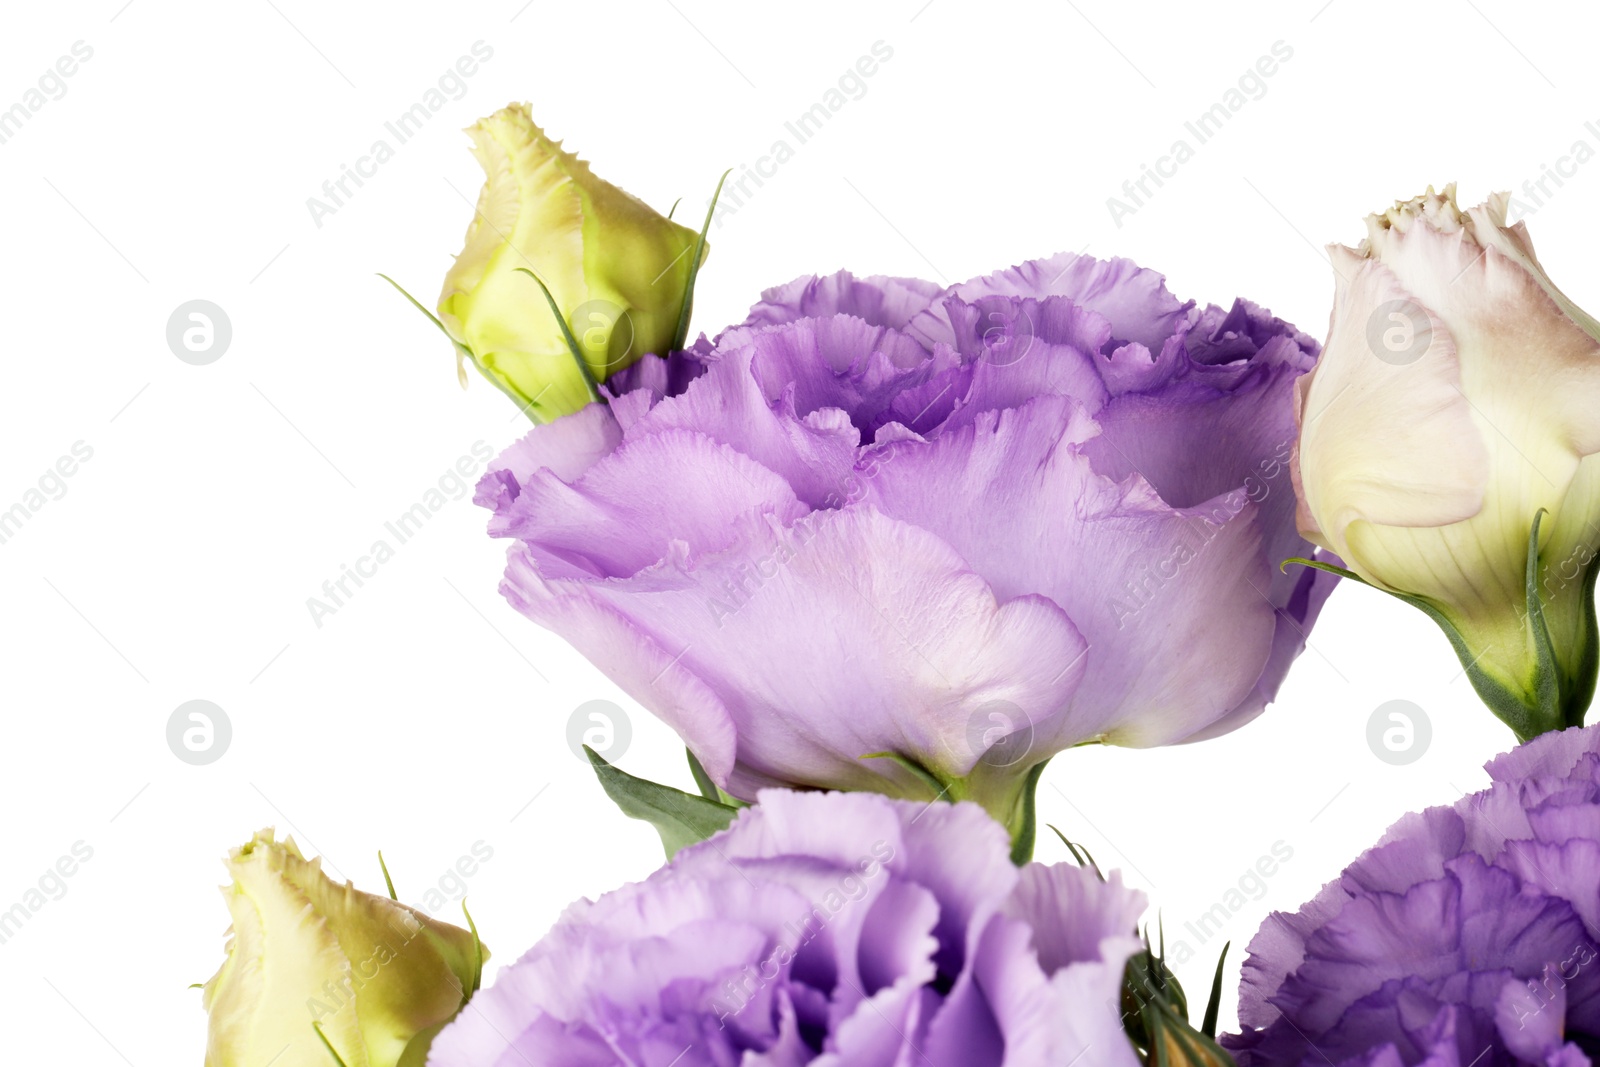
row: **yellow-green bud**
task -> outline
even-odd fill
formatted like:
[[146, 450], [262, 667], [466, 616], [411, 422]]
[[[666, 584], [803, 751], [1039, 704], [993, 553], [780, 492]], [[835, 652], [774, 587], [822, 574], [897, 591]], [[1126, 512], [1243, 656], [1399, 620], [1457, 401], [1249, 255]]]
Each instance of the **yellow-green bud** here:
[[221, 890], [233, 917], [226, 960], [204, 987], [204, 1005], [210, 1017], [205, 1067], [334, 1067], [333, 1051], [347, 1067], [422, 1067], [432, 1037], [456, 1014], [475, 987], [486, 952], [472, 933], [434, 920], [399, 903], [335, 883], [322, 872], [320, 859], [307, 861], [290, 838], [278, 843], [269, 828], [230, 852], [226, 864], [234, 882]]
[[599, 382], [648, 354], [665, 355], [674, 341], [694, 270], [696, 233], [665, 218], [633, 196], [595, 176], [586, 162], [560, 148], [532, 120], [526, 104], [513, 104], [483, 119], [468, 130], [487, 177], [462, 251], [446, 277], [437, 310], [444, 327], [487, 376], [541, 422], [576, 411], [592, 400], [589, 384], [570, 347], [568, 337], [530, 271], [543, 282], [577, 344], [591, 377]]

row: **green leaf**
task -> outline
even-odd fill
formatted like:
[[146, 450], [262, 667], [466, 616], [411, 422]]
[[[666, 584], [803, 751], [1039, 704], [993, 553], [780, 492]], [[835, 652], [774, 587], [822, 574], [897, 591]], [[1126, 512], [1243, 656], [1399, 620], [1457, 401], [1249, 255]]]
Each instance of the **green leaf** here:
[[377, 854], [389, 897], [393, 901], [398, 902], [398, 897], [381, 851], [380, 849]]
[[[1216, 1007], [1208, 1006], [1206, 1032], [1196, 1031], [1189, 1022], [1187, 1002], [1181, 986], [1150, 944], [1147, 928], [1144, 935], [1147, 950], [1129, 959], [1125, 971], [1121, 1004], [1124, 1029], [1144, 1063], [1150, 1067], [1233, 1067], [1233, 1060], [1213, 1041]], [[1212, 1005], [1220, 1001], [1220, 963], [1214, 988]]]
[[1600, 566], [1591, 565], [1585, 578], [1583, 597], [1584, 613], [1582, 647], [1575, 676], [1569, 680], [1563, 694], [1563, 715], [1567, 726], [1582, 726], [1596, 689], [1596, 677], [1600, 670], [1600, 628], [1597, 624], [1596, 602], [1596, 580], [1600, 575]]
[[463, 998], [463, 1003], [481, 988], [481, 980], [484, 962], [484, 952], [478, 930], [467, 906], [465, 898], [462, 899], [461, 906], [473, 938], [475, 966], [474, 975], [471, 988]]
[[452, 337], [439, 319], [393, 279], [379, 271], [378, 275], [392, 286], [408, 301], [428, 318], [452, 344], [462, 358], [470, 360], [484, 378], [515, 403], [526, 413], [531, 406], [498, 379], [484, 370], [477, 362], [470, 349]]
[[[1595, 667], [1600, 666], [1600, 639], [1591, 623], [1585, 649], [1586, 674], [1576, 680], [1568, 693], [1563, 691], [1538, 590], [1538, 534], [1544, 512], [1541, 508], [1534, 518], [1528, 542], [1525, 569], [1525, 593], [1531, 637], [1535, 653], [1533, 693], [1526, 693], [1505, 683], [1480, 665], [1484, 650], [1474, 650], [1440, 606], [1426, 597], [1376, 588], [1422, 611], [1444, 632], [1481, 701], [1524, 742], [1540, 734], [1575, 724], [1579, 724], [1593, 694]], [[1286, 559], [1280, 567], [1293, 564], [1311, 567], [1371, 585], [1354, 572], [1323, 562], [1301, 558]], [[1595, 611], [1591, 593], [1588, 604], [1591, 620]], [[1595, 575], [1592, 571], [1587, 580], [1592, 591]]]
[[1092, 869], [1103, 883], [1106, 878], [1086, 846], [1070, 841], [1059, 828], [1050, 823], [1049, 827], [1067, 848], [1079, 866], [1088, 869]]
[[1048, 763], [1048, 759], [1036, 764], [1028, 770], [1019, 804], [1021, 808], [1020, 817], [1014, 832], [1011, 860], [1016, 866], [1023, 866], [1030, 862], [1034, 851], [1037, 834], [1036, 794], [1038, 783]]
[[1529, 626], [1532, 630], [1536, 667], [1536, 698], [1546, 717], [1558, 723], [1554, 730], [1566, 725], [1559, 693], [1559, 680], [1552, 640], [1544, 613], [1543, 601], [1538, 590], [1539, 552], [1539, 530], [1546, 510], [1541, 508], [1536, 511], [1530, 532], [1525, 570], [1525, 594]]
[[1441, 609], [1423, 597], [1394, 593], [1395, 597], [1422, 611], [1440, 627], [1455, 652], [1477, 694], [1493, 713], [1512, 729], [1520, 742], [1559, 726], [1540, 724], [1536, 709], [1530, 707], [1523, 695], [1507, 686], [1480, 666], [1481, 652], [1475, 652]]
[[1151, 1067], [1234, 1067], [1234, 1062], [1228, 1054], [1207, 1037], [1194, 1030], [1182, 1016], [1174, 1013], [1168, 1005], [1158, 1001], [1150, 1001], [1144, 1005], [1141, 1013], [1150, 1044], [1146, 1052], [1145, 1063]]
[[1370, 584], [1353, 571], [1321, 561], [1298, 557], [1293, 557], [1283, 560], [1280, 564], [1280, 572], [1286, 573], [1286, 567], [1292, 564], [1323, 571], [1364, 584]]
[[715, 207], [727, 177], [732, 172], [730, 167], [720, 178], [706, 213], [703, 225], [695, 244], [682, 306], [672, 345], [670, 350], [682, 350], [686, 343], [692, 312], [694, 291], [699, 271], [703, 262], [709, 228], [714, 216]]
[[314, 1021], [311, 1025], [323, 1045], [338, 1067], [349, 1067], [331, 1043], [324, 1032], [320, 1022]]
[[1543, 514], [1543, 508], [1536, 515], [1531, 528], [1525, 567], [1525, 591], [1536, 659], [1535, 693], [1526, 694], [1509, 686], [1479, 665], [1483, 650], [1474, 651], [1440, 607], [1424, 597], [1398, 593], [1390, 594], [1424, 612], [1442, 629], [1455, 652], [1476, 692], [1491, 711], [1511, 728], [1522, 743], [1542, 733], [1562, 729], [1566, 718], [1560, 705], [1548, 629], [1537, 593], [1538, 534]]
[[908, 772], [931, 791], [935, 800], [948, 797], [953, 785], [942, 781], [930, 771], [919, 763], [897, 752], [891, 751], [864, 754], [859, 759], [884, 759], [892, 762]]
[[721, 793], [691, 749], [685, 749], [692, 776], [703, 797], [709, 800], [721, 803]]
[[592, 749], [583, 747], [606, 793], [626, 816], [652, 824], [659, 833], [668, 859], [684, 847], [705, 840], [729, 825], [738, 812], [734, 807], [632, 776], [611, 765]]
[[533, 271], [525, 267], [517, 267], [513, 270], [526, 274], [537, 283], [546, 300], [550, 310], [560, 328], [564, 340], [584, 380], [592, 401], [597, 402], [604, 402], [596, 381], [581, 348], [568, 323], [547, 286]]
[[1218, 960], [1202, 1026], [1202, 1033], [1209, 1038], [1215, 1038], [1221, 999], [1224, 966], [1232, 941], [1225, 943]]
[[686, 754], [694, 781], [702, 796], [709, 800], [738, 809], [749, 807], [747, 803], [734, 797], [717, 787], [691, 749], [686, 749]]
[[434, 313], [425, 307], [393, 279], [387, 275], [380, 272], [376, 275], [384, 279], [418, 310], [426, 316], [452, 344], [459, 351], [469, 358], [473, 358], [470, 350], [450, 335], [448, 331]]

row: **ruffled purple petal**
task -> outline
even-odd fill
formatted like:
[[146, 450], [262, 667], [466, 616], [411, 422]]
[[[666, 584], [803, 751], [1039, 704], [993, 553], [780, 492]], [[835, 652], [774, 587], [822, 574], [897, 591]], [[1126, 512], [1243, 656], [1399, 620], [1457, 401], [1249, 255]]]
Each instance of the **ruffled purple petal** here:
[[[681, 548], [659, 564], [622, 579], [551, 578], [525, 551], [514, 554], [503, 590], [517, 609], [566, 635], [634, 697], [678, 729], [714, 774], [723, 774], [700, 749], [711, 742], [719, 753], [723, 726], [733, 726], [740, 746], [739, 773], [726, 779], [743, 796], [764, 784], [796, 781], [813, 787], [866, 788], [918, 795], [922, 787], [888, 760], [864, 758], [883, 752], [918, 753], [930, 770], [957, 778], [968, 773], [981, 755], [969, 741], [969, 723], [988, 704], [1004, 700], [1040, 722], [1065, 705], [1080, 675], [1068, 669], [1084, 653], [1085, 641], [1056, 603], [1032, 594], [1002, 601], [948, 544], [926, 530], [860, 507], [817, 514], [792, 527], [754, 520], [741, 526], [735, 546], [700, 558]], [[827, 626], [795, 626], [795, 619], [827, 619]], [[684, 699], [704, 693], [715, 698], [684, 708]]]
[[[873, 794], [766, 792], [721, 835], [687, 849], [647, 880], [572, 906], [536, 946], [501, 972], [433, 1042], [430, 1067], [475, 1067], [535, 1062], [542, 1067], [596, 1067], [615, 1064], [774, 1067], [869, 1065], [885, 1067], [1053, 1067], [1072, 1062], [1134, 1067], [1138, 1063], [1113, 1011], [1125, 960], [1139, 945], [1127, 932], [1143, 908], [1143, 897], [1072, 868], [1018, 870], [1010, 863], [1008, 834], [975, 806], [897, 802]], [[1051, 901], [1083, 906], [1065, 914], [1041, 914]]]
[[937, 284], [918, 279], [875, 276], [859, 279], [846, 270], [827, 276], [803, 276], [783, 285], [765, 290], [760, 301], [751, 308], [745, 325], [776, 325], [804, 318], [817, 318], [839, 315], [851, 316], [875, 325], [902, 329], [943, 291]]
[[[1111, 332], [1098, 355], [1135, 341], [1150, 352], [1157, 352], [1193, 318], [1194, 302], [1181, 302], [1166, 289], [1164, 276], [1123, 259], [1101, 260], [1064, 252], [1048, 259], [1032, 261], [952, 286], [947, 296], [969, 303], [991, 296], [1043, 299], [1057, 295], [1098, 314], [1110, 324]], [[929, 341], [949, 340], [951, 328], [945, 307], [936, 301], [910, 324], [911, 331]]]
[[1587, 1049], [1600, 1048], [1600, 795], [1594, 778], [1600, 766], [1600, 726], [1540, 738], [1490, 763], [1494, 785], [1451, 806], [1406, 816], [1298, 914], [1272, 916], [1252, 942], [1244, 969], [1240, 1013], [1245, 1032], [1223, 1039], [1242, 1067], [1303, 1066], [1310, 1063], [1503, 1065], [1507, 1067], [1587, 1067]]
[[[1080, 445], [1094, 434], [1094, 423], [1065, 398], [1041, 397], [1018, 409], [985, 413], [972, 426], [928, 441], [897, 441], [874, 452], [866, 500], [891, 516], [939, 534], [1005, 598], [1038, 589], [1073, 619], [1087, 640], [1084, 680], [1070, 706], [1032, 720], [1036, 744], [1045, 752], [1101, 736], [1124, 744], [1157, 744], [1183, 739], [1231, 711], [1252, 691], [1263, 673], [1275, 623], [1274, 612], [1261, 593], [1270, 581], [1259, 547], [1260, 530], [1242, 490], [1191, 509], [1173, 509], [1136, 477], [1117, 484], [1096, 473]], [[1218, 616], [1231, 620], [1226, 629], [1210, 625]]]

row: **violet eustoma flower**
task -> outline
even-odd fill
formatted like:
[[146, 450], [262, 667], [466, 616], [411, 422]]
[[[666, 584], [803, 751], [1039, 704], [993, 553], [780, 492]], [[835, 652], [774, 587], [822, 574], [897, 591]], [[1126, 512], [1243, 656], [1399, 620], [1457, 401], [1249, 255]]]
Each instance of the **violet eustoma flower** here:
[[1490, 762], [1491, 787], [1454, 804], [1406, 816], [1298, 913], [1270, 915], [1251, 944], [1244, 970], [1240, 1009], [1245, 1034], [1223, 1039], [1241, 1067], [1513, 1067], [1588, 1067], [1600, 1051], [1600, 726], [1546, 734]]
[[1290, 475], [1293, 382], [1313, 365], [1315, 342], [1249, 302], [1203, 309], [1170, 295], [1160, 275], [1129, 262], [1062, 254], [950, 287], [895, 278], [807, 277], [767, 292], [745, 323], [687, 351], [629, 366], [607, 383], [615, 399], [536, 429], [501, 456], [478, 487], [495, 535], [515, 539], [502, 590], [515, 607], [567, 639], [680, 734], [719, 786], [746, 800], [766, 785], [875, 790], [906, 797], [974, 798], [1015, 831], [1024, 824], [1034, 771], [1059, 750], [1090, 741], [1146, 747], [1216, 735], [1250, 720], [1272, 699], [1334, 579], [1304, 570], [1282, 575], [1276, 564], [1311, 549], [1296, 533]]
[[1118, 1009], [1126, 960], [1143, 946], [1132, 933], [1144, 906], [1143, 895], [1074, 865], [1015, 867], [1008, 859], [1007, 833], [976, 806], [893, 801], [879, 795], [767, 791], [722, 834], [687, 849], [647, 880], [571, 906], [545, 937], [472, 999], [470, 1008], [434, 1040], [429, 1067], [656, 1065], [682, 1067], [776, 1067], [919, 1064], [925, 1067], [1054, 1067], [1069, 1063], [1136, 1067], [1139, 1061], [1122, 1029]]

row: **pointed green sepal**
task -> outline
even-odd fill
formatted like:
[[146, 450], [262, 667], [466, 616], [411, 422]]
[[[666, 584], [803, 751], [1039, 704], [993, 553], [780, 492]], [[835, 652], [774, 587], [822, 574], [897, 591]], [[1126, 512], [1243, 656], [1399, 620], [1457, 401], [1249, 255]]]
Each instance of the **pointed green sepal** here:
[[1049, 761], [1045, 760], [1032, 766], [1028, 771], [1017, 803], [1020, 810], [1015, 825], [1011, 827], [1013, 835], [1012, 862], [1018, 866], [1026, 865], [1032, 859], [1037, 836], [1036, 792], [1038, 783]]
[[[1234, 1067], [1232, 1058], [1214, 1042], [1213, 1033], [1197, 1031], [1189, 1022], [1187, 1002], [1180, 985], [1157, 953], [1150, 949], [1146, 932], [1147, 951], [1129, 960], [1125, 973], [1123, 997], [1123, 1026], [1146, 1067]], [[1215, 1020], [1208, 1004], [1207, 1025], [1214, 1030]]]
[[377, 854], [380, 866], [384, 879], [390, 900], [398, 902], [398, 897], [391, 877], [380, 849]]
[[389, 283], [396, 290], [413, 306], [427, 317], [451, 343], [457, 353], [457, 365], [459, 380], [464, 388], [466, 382], [465, 363], [471, 361], [481, 374], [506, 396], [516, 402], [526, 415], [532, 409], [532, 403], [526, 403], [502, 381], [483, 370], [468, 347], [455, 339], [436, 315], [418, 301], [392, 278], [380, 272], [376, 275]]
[[515, 267], [514, 271], [522, 273], [533, 279], [538, 285], [559, 328], [564, 341], [581, 374], [593, 402], [605, 402], [594, 375], [570, 326], [545, 282], [533, 271], [525, 267]]
[[314, 1021], [311, 1025], [317, 1036], [337, 1067], [349, 1067], [328, 1039], [320, 1022]]
[[1582, 644], [1575, 675], [1565, 680], [1563, 703], [1566, 726], [1583, 726], [1587, 711], [1595, 695], [1597, 674], [1600, 674], [1600, 627], [1597, 623], [1597, 615], [1595, 599], [1597, 577], [1600, 577], [1600, 565], [1591, 565], [1585, 578], [1583, 595], [1584, 614]]
[[1531, 526], [1525, 566], [1525, 595], [1527, 599], [1527, 624], [1534, 649], [1534, 676], [1530, 693], [1512, 686], [1480, 665], [1486, 650], [1472, 648], [1462, 633], [1439, 606], [1426, 598], [1400, 593], [1391, 594], [1422, 611], [1440, 627], [1456, 653], [1475, 691], [1492, 712], [1512, 729], [1520, 743], [1549, 731], [1562, 729], [1567, 721], [1562, 708], [1550, 636], [1537, 588], [1539, 531], [1544, 511], [1540, 508]]
[[746, 802], [732, 796], [718, 787], [691, 749], [686, 748], [686, 754], [692, 776], [702, 796], [709, 800], [738, 809], [750, 806]]
[[592, 749], [583, 747], [606, 793], [625, 815], [651, 824], [659, 832], [668, 860], [686, 846], [705, 840], [728, 826], [739, 811], [735, 807], [632, 776], [611, 765]]
[[1371, 584], [1349, 570], [1318, 561], [1300, 558], [1284, 560], [1283, 567], [1293, 564], [1319, 569], [1372, 586], [1424, 612], [1444, 633], [1480, 699], [1524, 742], [1540, 734], [1581, 724], [1594, 693], [1596, 669], [1600, 667], [1600, 635], [1595, 626], [1594, 586], [1600, 567], [1591, 569], [1585, 579], [1586, 625], [1579, 669], [1573, 677], [1564, 677], [1557, 658], [1539, 590], [1539, 532], [1546, 510], [1538, 509], [1531, 526], [1525, 556], [1524, 593], [1526, 608], [1524, 631], [1533, 654], [1526, 686], [1509, 682], [1482, 665], [1488, 649], [1474, 648], [1442, 607], [1427, 597], [1389, 590]]
[[1070, 841], [1059, 828], [1050, 823], [1049, 827], [1067, 848], [1080, 867], [1093, 870], [1096, 875], [1102, 882], [1107, 881], [1104, 874], [1085, 845]]
[[395, 289], [411, 304], [428, 318], [450, 342], [459, 353], [467, 358], [471, 358], [471, 351], [464, 345], [451, 336], [442, 322], [434, 313], [424, 306], [396, 281], [388, 275], [378, 272], [377, 276], [389, 283]]
[[475, 966], [471, 988], [463, 998], [463, 1003], [481, 988], [481, 981], [485, 955], [478, 930], [467, 906], [465, 897], [460, 904], [473, 938], [473, 946]]
[[705, 799], [722, 803], [721, 792], [691, 749], [685, 748], [686, 754], [692, 776], [700, 793]]
[[686, 343], [692, 314], [694, 293], [698, 275], [704, 260], [708, 231], [714, 216], [715, 208], [726, 179], [731, 172], [730, 167], [720, 178], [708, 207], [702, 227], [692, 252], [692, 259], [679, 318], [674, 335], [672, 350], [682, 350]]
[[1225, 962], [1231, 945], [1231, 941], [1225, 944], [1219, 956], [1202, 1025], [1202, 1033], [1208, 1038], [1215, 1039], [1220, 1007]]
[[1287, 567], [1292, 564], [1331, 573], [1343, 578], [1352, 580], [1364, 584], [1370, 584], [1353, 571], [1321, 561], [1298, 557], [1290, 557], [1280, 562], [1280, 573], [1287, 573]]
[[959, 799], [951, 794], [955, 783], [944, 782], [931, 771], [916, 761], [894, 751], [863, 754], [859, 758], [864, 760], [873, 759], [887, 760], [906, 771], [915, 778], [930, 791], [934, 800], [946, 798], [953, 800]]

